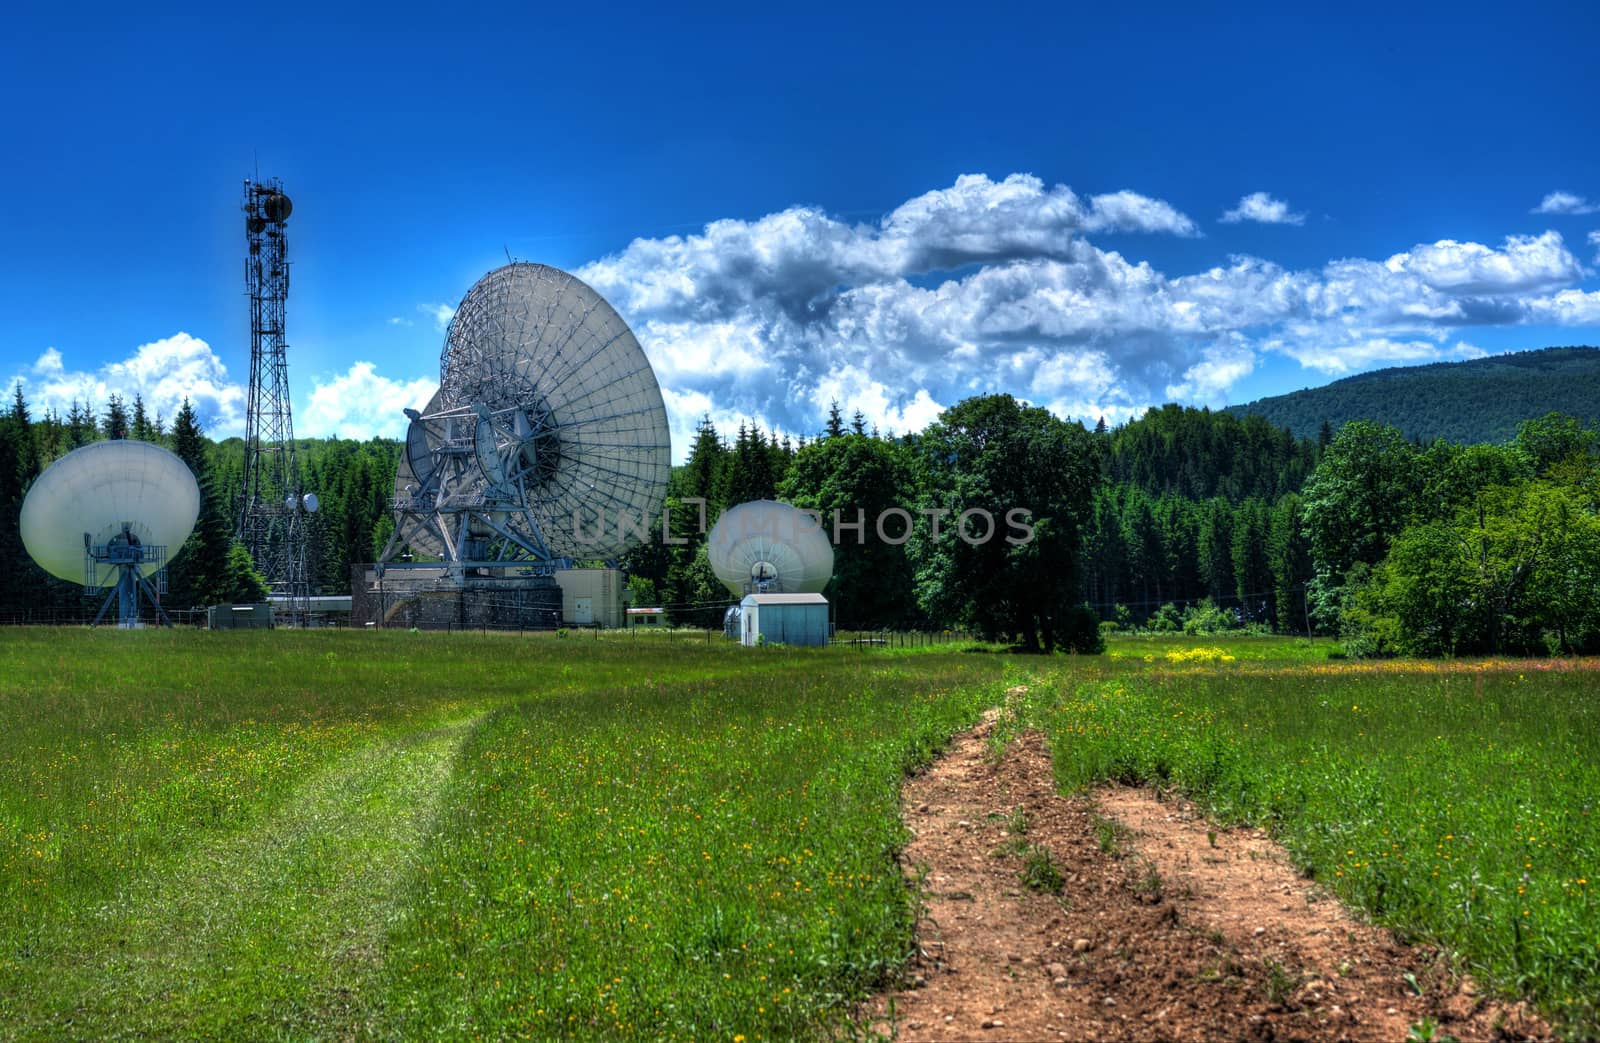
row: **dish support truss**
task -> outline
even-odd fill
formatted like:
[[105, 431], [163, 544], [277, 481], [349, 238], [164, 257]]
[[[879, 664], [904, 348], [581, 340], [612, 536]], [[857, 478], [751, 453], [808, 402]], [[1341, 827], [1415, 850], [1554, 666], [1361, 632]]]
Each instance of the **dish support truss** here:
[[396, 527], [378, 562], [390, 568], [406, 566], [394, 559], [401, 546], [409, 543], [438, 554], [458, 581], [470, 569], [515, 565], [532, 574], [548, 574], [571, 565], [571, 560], [553, 553], [542, 534], [536, 516], [540, 489], [560, 464], [560, 437], [547, 411], [536, 404], [494, 410], [478, 404], [423, 413], [408, 408], [405, 412], [412, 421], [407, 435], [406, 462], [415, 480], [393, 503]]
[[[118, 625], [123, 628], [135, 628], [139, 623], [141, 594], [148, 598], [160, 623], [170, 627], [171, 622], [160, 603], [160, 595], [166, 591], [166, 572], [167, 548], [159, 545], [140, 544], [125, 525], [123, 531], [105, 544], [92, 544], [89, 535], [85, 533], [85, 596], [96, 598], [105, 587], [110, 588], [91, 625], [99, 625], [113, 602], [118, 604]], [[150, 564], [158, 566], [151, 577], [143, 574]]]

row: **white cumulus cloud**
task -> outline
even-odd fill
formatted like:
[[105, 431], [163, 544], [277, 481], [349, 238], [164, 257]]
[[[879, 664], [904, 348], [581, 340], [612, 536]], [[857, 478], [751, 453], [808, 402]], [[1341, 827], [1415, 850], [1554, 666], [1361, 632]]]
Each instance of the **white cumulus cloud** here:
[[[75, 402], [102, 415], [111, 395], [119, 395], [130, 410], [136, 396], [141, 397], [152, 420], [159, 414], [169, 426], [185, 398], [193, 405], [205, 433], [216, 440], [244, 435], [248, 388], [231, 377], [225, 365], [205, 341], [183, 332], [137, 347], [126, 357], [90, 370], [72, 368], [60, 350], [48, 347], [29, 366], [11, 375], [7, 387], [20, 383], [33, 415], [40, 416], [49, 410], [64, 418]], [[380, 374], [372, 362], [359, 361], [344, 372], [310, 379], [308, 393], [294, 380], [293, 422], [297, 436], [402, 437], [406, 426], [403, 407], [422, 407], [438, 386], [434, 379], [397, 380]]]
[[357, 361], [346, 372], [317, 379], [295, 418], [296, 435], [306, 437], [327, 437], [335, 435], [360, 438], [377, 436], [403, 438], [408, 421], [403, 412], [406, 407], [421, 409], [438, 388], [438, 380], [427, 378], [396, 380], [379, 374], [372, 362]]
[[1476, 243], [1463, 243], [1447, 239], [1428, 245], [1420, 245], [1390, 258], [1386, 264], [1390, 271], [1415, 273], [1430, 287], [1456, 294], [1502, 294], [1544, 289], [1569, 283], [1583, 276], [1581, 265], [1566, 247], [1559, 233], [1548, 231], [1539, 236], [1510, 236], [1500, 249], [1495, 249]]
[[1286, 201], [1275, 198], [1263, 191], [1257, 191], [1242, 197], [1236, 207], [1225, 212], [1220, 219], [1225, 223], [1235, 223], [1246, 221], [1269, 224], [1303, 225], [1306, 214], [1292, 212]]
[[1486, 354], [1483, 350], [1462, 341], [1449, 347], [1427, 340], [1402, 341], [1382, 336], [1372, 336], [1342, 341], [1336, 340], [1325, 343], [1286, 342], [1275, 346], [1305, 366], [1331, 376], [1340, 376], [1379, 366], [1481, 358]]
[[1238, 338], [1224, 338], [1202, 350], [1200, 359], [1188, 368], [1179, 382], [1166, 386], [1166, 397], [1178, 401], [1213, 401], [1224, 398], [1235, 383], [1253, 371], [1255, 367], [1255, 356], [1249, 345]]
[[932, 399], [926, 388], [917, 388], [909, 394], [889, 387], [855, 366], [844, 364], [826, 374], [816, 383], [811, 392], [811, 404], [820, 413], [825, 413], [836, 403], [847, 420], [859, 411], [870, 425], [877, 425], [882, 433], [903, 433], [919, 431], [935, 420], [945, 407]]
[[1087, 232], [1137, 232], [1194, 236], [1198, 231], [1193, 221], [1166, 202], [1127, 191], [1097, 195], [1085, 200], [1063, 184], [1048, 188], [1038, 177], [1015, 173], [997, 183], [982, 175], [964, 175], [950, 188], [931, 191], [906, 202], [885, 217], [880, 229], [868, 232], [868, 241], [881, 247], [885, 275], [947, 269], [970, 263], [1063, 256], [1075, 236]]
[[30, 367], [12, 375], [8, 385], [20, 384], [33, 412], [38, 416], [49, 410], [65, 418], [74, 401], [101, 413], [111, 396], [119, 395], [130, 409], [137, 395], [153, 421], [159, 414], [168, 424], [188, 397], [208, 434], [220, 438], [243, 433], [246, 390], [230, 378], [226, 367], [206, 342], [181, 331], [172, 336], [138, 346], [129, 356], [91, 370], [71, 369], [62, 353], [53, 347], [45, 349]]
[[1552, 295], [1533, 298], [1525, 302], [1526, 320], [1534, 323], [1567, 326], [1600, 326], [1600, 291], [1585, 291], [1578, 289], [1566, 289]]
[[1538, 206], [1529, 211], [1536, 214], [1582, 215], [1600, 212], [1600, 203], [1594, 203], [1582, 196], [1559, 190], [1548, 193]]
[[[783, 430], [815, 432], [833, 400], [884, 430], [904, 430], [968, 395], [1006, 390], [1073, 417], [1123, 419], [1169, 398], [1223, 405], [1266, 354], [1280, 354], [1322, 374], [1343, 374], [1388, 364], [1470, 357], [1479, 351], [1461, 337], [1468, 328], [1532, 324], [1593, 325], [1594, 296], [1577, 286], [1588, 274], [1557, 232], [1508, 237], [1497, 245], [1443, 238], [1379, 258], [1346, 258], [1296, 270], [1259, 257], [1237, 256], [1195, 273], [1168, 273], [1128, 249], [1111, 249], [1098, 241], [1104, 234], [1136, 232], [1193, 235], [1194, 223], [1165, 202], [1130, 191], [1087, 196], [1016, 173], [1000, 180], [973, 174], [904, 202], [875, 223], [849, 223], [815, 207], [794, 207], [752, 220], [716, 220], [699, 234], [640, 240], [575, 272], [611, 300], [634, 328], [674, 402], [695, 404], [689, 427], [703, 414], [751, 417]], [[1285, 203], [1264, 194], [1240, 202], [1257, 219], [1297, 219]]]

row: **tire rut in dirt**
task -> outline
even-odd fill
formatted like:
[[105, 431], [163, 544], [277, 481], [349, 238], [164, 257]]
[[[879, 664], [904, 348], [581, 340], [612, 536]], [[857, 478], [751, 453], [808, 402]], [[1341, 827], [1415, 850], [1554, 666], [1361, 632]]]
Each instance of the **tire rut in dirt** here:
[[[1407, 948], [1369, 927], [1345, 939], [1319, 936], [1313, 951], [1289, 943], [1326, 926], [1332, 900], [1299, 919], [1292, 903], [1276, 902], [1272, 919], [1250, 925], [1208, 916], [1205, 896], [1218, 888], [1186, 879], [1178, 858], [1231, 855], [1234, 835], [1200, 825], [1173, 843], [1137, 835], [1088, 797], [1058, 797], [1043, 737], [1025, 732], [997, 762], [987, 742], [992, 726], [986, 723], [963, 735], [928, 771], [908, 781], [904, 794], [904, 817], [914, 836], [902, 858], [908, 876], [919, 883], [926, 910], [919, 927], [920, 956], [909, 971], [907, 986], [876, 998], [864, 1013], [875, 1031], [910, 1040], [1398, 1039], [1425, 1017], [1462, 1039], [1544, 1036], [1549, 1030], [1520, 1007], [1494, 1007], [1446, 982], [1438, 955]], [[1424, 986], [1425, 995], [1411, 993], [1405, 974]], [[1196, 834], [1209, 855], [1196, 856], [1192, 848]]]

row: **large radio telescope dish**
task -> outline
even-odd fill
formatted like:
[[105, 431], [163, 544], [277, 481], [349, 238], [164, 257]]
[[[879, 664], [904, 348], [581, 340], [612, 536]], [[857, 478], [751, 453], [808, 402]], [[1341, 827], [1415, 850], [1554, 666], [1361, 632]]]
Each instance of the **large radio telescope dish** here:
[[[126, 531], [143, 546], [161, 546], [175, 553], [192, 532], [200, 507], [199, 485], [183, 460], [162, 447], [140, 441], [118, 440], [87, 444], [55, 461], [31, 486], [20, 512], [20, 528], [23, 544], [32, 558], [49, 573], [74, 583], [85, 584], [85, 546], [104, 546]], [[138, 563], [139, 574], [149, 577], [162, 566], [158, 560]]]
[[626, 323], [594, 289], [558, 268], [514, 262], [487, 274], [467, 292], [449, 325], [441, 358], [441, 386], [422, 413], [414, 412], [395, 486], [401, 518], [386, 558], [401, 543], [456, 564], [522, 560], [615, 559], [635, 545], [662, 508], [670, 466], [669, 429], [660, 391], [648, 360]]
[[742, 503], [722, 513], [708, 536], [707, 553], [714, 574], [736, 595], [754, 592], [787, 593], [821, 593], [833, 575], [834, 550], [815, 516], [785, 503], [762, 500]]

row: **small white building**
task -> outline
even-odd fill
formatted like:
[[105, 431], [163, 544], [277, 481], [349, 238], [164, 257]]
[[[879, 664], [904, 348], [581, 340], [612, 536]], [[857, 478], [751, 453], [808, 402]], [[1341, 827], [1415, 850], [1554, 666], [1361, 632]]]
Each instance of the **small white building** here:
[[208, 629], [216, 630], [231, 629], [271, 629], [274, 624], [273, 606], [267, 602], [244, 604], [222, 604], [211, 606], [207, 609], [207, 621]]
[[584, 626], [597, 625], [604, 628], [618, 628], [624, 625], [624, 596], [626, 589], [621, 570], [606, 568], [556, 569], [554, 577], [562, 592], [562, 620], [564, 624]]
[[752, 646], [759, 643], [810, 646], [826, 646], [829, 640], [828, 601], [819, 593], [748, 594], [741, 600], [741, 645]]
[[630, 607], [625, 610], [626, 624], [629, 629], [642, 628], [665, 629], [666, 623], [665, 609], [660, 607]]

